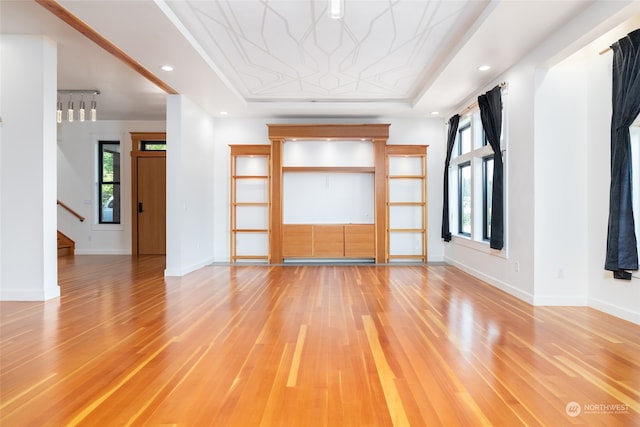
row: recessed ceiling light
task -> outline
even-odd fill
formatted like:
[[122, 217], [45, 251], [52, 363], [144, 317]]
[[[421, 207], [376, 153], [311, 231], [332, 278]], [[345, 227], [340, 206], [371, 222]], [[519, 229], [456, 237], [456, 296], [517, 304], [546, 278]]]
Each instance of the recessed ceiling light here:
[[478, 70], [481, 71], [486, 71], [490, 69], [491, 67], [488, 65], [482, 65], [478, 67]]
[[224, 115], [223, 116], [228, 114], [228, 112], [226, 111], [220, 111], [220, 115]]
[[163, 71], [172, 71], [175, 69], [171, 66], [169, 65], [165, 65], [161, 66], [161, 68]]
[[439, 115], [439, 112], [437, 111], [433, 111], [432, 110], [431, 115]]

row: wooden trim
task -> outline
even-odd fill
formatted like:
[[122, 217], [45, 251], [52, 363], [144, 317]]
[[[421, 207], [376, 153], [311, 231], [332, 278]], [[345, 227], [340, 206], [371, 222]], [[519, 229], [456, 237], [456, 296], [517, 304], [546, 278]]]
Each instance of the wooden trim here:
[[82, 222], [86, 219], [85, 218], [65, 204], [59, 200], [57, 200], [57, 205], [59, 205], [70, 213], [77, 218]]
[[119, 60], [168, 94], [178, 94], [178, 92], [152, 73], [138, 62], [69, 11], [54, 0], [34, 0], [39, 4], [63, 21], [110, 54]]
[[235, 230], [237, 226], [236, 221], [236, 210], [234, 205], [236, 198], [236, 158], [233, 152], [233, 147], [231, 147], [230, 164], [230, 173], [231, 177], [230, 182], [230, 213], [229, 211], [230, 219], [230, 233], [229, 258], [230, 262], [234, 262], [236, 253], [236, 236], [233, 230]]
[[387, 155], [404, 156], [424, 156], [427, 149], [429, 145], [424, 144], [422, 145], [386, 145], [385, 152]]
[[268, 124], [269, 134], [269, 140], [301, 139], [316, 140], [331, 138], [330, 139], [350, 140], [357, 139], [381, 139], [386, 141], [389, 137], [389, 128], [390, 124]]
[[232, 156], [239, 155], [271, 155], [271, 145], [263, 144], [265, 145], [230, 145], [230, 151]]
[[425, 206], [426, 202], [422, 201], [424, 202], [388, 202], [388, 205], [391, 206]]
[[141, 141], [147, 141], [162, 142], [166, 143], [166, 132], [130, 132], [131, 139], [132, 143], [132, 151], [141, 151]]
[[420, 180], [425, 178], [425, 175], [390, 175], [386, 178], [393, 179], [420, 179]]
[[283, 166], [282, 169], [283, 172], [307, 172], [330, 173], [375, 173], [375, 167], [348, 167], [329, 166], [325, 167], [319, 166]]
[[387, 196], [386, 170], [386, 162], [385, 149], [386, 139], [374, 139], [374, 160], [375, 170], [374, 174], [375, 208], [375, 240], [376, 244], [375, 255], [376, 263], [384, 263], [386, 260], [387, 246], [387, 235], [386, 230], [388, 221], [386, 204], [388, 199]]
[[271, 232], [269, 245], [270, 249], [270, 254], [269, 263], [274, 263], [279, 264], [283, 262], [283, 246], [282, 242], [283, 238], [282, 193], [282, 173], [282, 155], [284, 139], [278, 138], [272, 139], [270, 135], [271, 145], [271, 209], [270, 224]]
[[142, 157], [148, 158], [153, 157], [166, 157], [166, 151], [131, 151], [131, 158]]

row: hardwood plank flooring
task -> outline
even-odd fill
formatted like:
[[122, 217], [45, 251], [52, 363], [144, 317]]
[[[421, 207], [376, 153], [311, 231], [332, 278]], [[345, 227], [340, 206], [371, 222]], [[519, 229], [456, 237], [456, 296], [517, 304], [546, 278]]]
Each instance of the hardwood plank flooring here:
[[164, 256], [78, 256], [61, 259], [59, 269], [61, 298], [46, 302], [1, 302], [0, 426], [169, 426], [522, 426], [640, 426], [640, 327], [585, 307], [533, 307], [449, 266], [326, 266], [209, 266], [181, 278], [163, 278]]

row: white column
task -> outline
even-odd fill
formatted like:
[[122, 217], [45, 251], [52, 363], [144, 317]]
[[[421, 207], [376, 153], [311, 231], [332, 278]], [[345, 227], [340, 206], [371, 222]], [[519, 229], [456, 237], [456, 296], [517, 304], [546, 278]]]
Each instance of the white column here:
[[57, 45], [49, 39], [39, 36], [23, 36], [3, 35], [0, 40], [0, 115], [2, 119], [0, 136], [0, 300], [42, 301], [60, 296], [60, 291], [57, 282], [57, 213], [56, 198], [57, 178], [55, 113], [57, 82]]

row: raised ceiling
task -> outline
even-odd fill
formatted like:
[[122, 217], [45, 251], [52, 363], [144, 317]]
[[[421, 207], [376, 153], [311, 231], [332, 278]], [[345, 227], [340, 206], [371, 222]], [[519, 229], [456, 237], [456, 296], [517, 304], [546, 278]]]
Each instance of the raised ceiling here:
[[172, 18], [215, 65], [233, 88], [248, 102], [260, 101], [275, 102], [284, 100], [303, 101], [385, 101], [414, 103], [437, 58], [460, 41], [469, 25], [475, 21], [489, 3], [478, 1], [346, 1], [343, 19], [331, 19], [328, 13], [328, 1], [199, 1], [166, 2], [173, 14]]
[[[578, 15], [606, 1], [570, 0], [345, 0], [344, 18], [333, 20], [327, 14], [327, 0], [126, 0], [59, 0], [61, 5], [156, 76], [215, 116], [226, 110], [228, 117], [304, 117], [330, 118], [379, 117], [425, 117], [435, 110], [444, 115], [452, 113], [488, 85], [494, 84], [501, 75], [554, 32], [560, 29]], [[100, 88], [100, 119], [164, 119], [166, 98], [164, 92], [33, 1], [0, 0], [0, 34], [43, 34], [56, 41], [58, 48], [58, 85], [60, 89]], [[609, 9], [623, 10], [631, 1], [605, 2]], [[168, 73], [159, 68], [166, 63], [172, 65], [175, 71]], [[485, 63], [493, 68], [482, 73], [476, 68]]]

